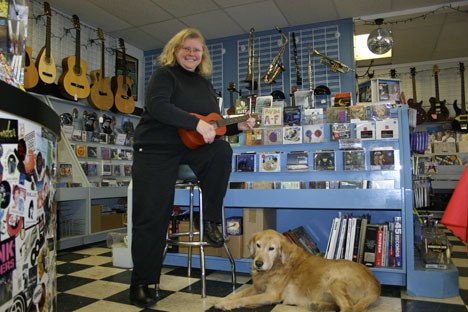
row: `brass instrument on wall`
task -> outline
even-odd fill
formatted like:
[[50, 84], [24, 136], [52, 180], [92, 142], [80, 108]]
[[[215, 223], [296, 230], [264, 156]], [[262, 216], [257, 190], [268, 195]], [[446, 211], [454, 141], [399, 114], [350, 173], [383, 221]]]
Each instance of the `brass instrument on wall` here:
[[266, 72], [263, 77], [263, 81], [267, 84], [271, 84], [274, 83], [276, 78], [285, 70], [285, 66], [282, 62], [282, 57], [284, 53], [287, 44], [288, 44], [289, 40], [288, 38], [282, 31], [279, 27], [276, 27], [276, 30], [283, 36], [284, 40], [282, 45], [279, 50], [278, 54], [275, 57], [272, 62], [269, 66]]
[[254, 49], [255, 29], [251, 28], [249, 33], [248, 52], [248, 59], [247, 74], [245, 79], [243, 80], [246, 82], [250, 85], [251, 83], [252, 87], [252, 93], [254, 89], [253, 87], [255, 83], [254, 70], [253, 71], [254, 62], [254, 58], [255, 54]]
[[347, 73], [350, 71], [354, 71], [352, 68], [345, 64], [339, 61], [329, 57], [319, 52], [318, 50], [314, 49], [313, 52], [313, 56], [317, 56], [321, 57], [320, 63], [325, 64], [323, 65], [329, 66], [331, 71], [336, 72]]

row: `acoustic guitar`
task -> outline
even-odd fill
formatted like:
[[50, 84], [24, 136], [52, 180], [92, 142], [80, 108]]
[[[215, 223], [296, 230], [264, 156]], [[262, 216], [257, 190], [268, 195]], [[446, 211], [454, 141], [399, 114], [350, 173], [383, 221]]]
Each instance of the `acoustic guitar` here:
[[460, 75], [461, 79], [461, 108], [458, 108], [456, 101], [454, 103], [454, 109], [456, 113], [456, 117], [454, 119], [452, 123], [452, 128], [457, 131], [464, 132], [468, 132], [468, 115], [466, 110], [465, 97], [464, 70], [465, 72], [464, 63], [460, 63], [459, 66]]
[[48, 2], [44, 2], [44, 14], [46, 17], [46, 36], [45, 45], [40, 51], [37, 56], [36, 61], [36, 66], [40, 80], [46, 84], [50, 84], [55, 83], [57, 76], [57, 71], [55, 61], [53, 56], [51, 52], [51, 10], [50, 6]]
[[111, 89], [110, 84], [110, 79], [105, 76], [105, 41], [104, 34], [102, 29], [98, 28], [98, 36], [101, 42], [101, 69], [90, 71], [91, 81], [91, 85], [90, 94], [88, 98], [88, 101], [92, 107], [102, 110], [110, 110], [114, 103], [114, 96]]
[[32, 47], [26, 46], [25, 51], [24, 77], [24, 86], [26, 89], [30, 89], [35, 87], [38, 83], [39, 81], [39, 77], [38, 72], [36, 67], [32, 61]]
[[72, 15], [73, 23], [76, 31], [75, 50], [75, 55], [67, 57], [62, 60], [62, 65], [63, 71], [61, 76], [59, 79], [59, 85], [62, 95], [68, 98], [71, 98], [76, 101], [79, 99], [84, 99], [88, 97], [90, 93], [90, 86], [87, 77], [87, 66], [85, 61], [80, 56], [80, 22], [77, 15]]
[[[216, 113], [212, 113], [205, 116], [195, 113], [191, 113], [191, 114], [204, 121], [214, 126], [216, 134], [216, 138], [218, 138], [226, 133], [226, 126], [232, 124], [242, 122], [247, 120], [251, 117], [256, 117], [252, 115], [246, 115], [224, 119], [223, 120], [222, 116]], [[196, 149], [204, 145], [205, 143], [203, 136], [194, 130], [190, 130], [183, 128], [179, 128], [178, 131], [180, 137], [185, 146], [190, 149]]]
[[449, 109], [445, 106], [446, 104], [445, 100], [441, 101], [439, 97], [439, 90], [438, 77], [439, 69], [437, 65], [434, 65], [433, 70], [435, 85], [435, 97], [431, 97], [429, 100], [431, 106], [427, 113], [427, 117], [429, 121], [446, 121], [450, 115]]
[[111, 78], [111, 86], [115, 96], [114, 101], [114, 105], [113, 109], [126, 114], [130, 114], [134, 111], [135, 107], [135, 103], [134, 98], [132, 92], [132, 87], [133, 83], [132, 78], [128, 77], [126, 57], [126, 52], [124, 40], [121, 38], [119, 38], [119, 44], [122, 51], [122, 75], [118, 75]]
[[408, 106], [413, 109], [415, 109], [417, 113], [416, 117], [416, 121], [417, 125], [421, 124], [426, 121], [426, 113], [422, 106], [423, 101], [417, 101], [416, 83], [415, 79], [416, 71], [415, 66], [410, 69], [412, 80], [412, 84], [413, 98], [409, 99], [408, 100]]

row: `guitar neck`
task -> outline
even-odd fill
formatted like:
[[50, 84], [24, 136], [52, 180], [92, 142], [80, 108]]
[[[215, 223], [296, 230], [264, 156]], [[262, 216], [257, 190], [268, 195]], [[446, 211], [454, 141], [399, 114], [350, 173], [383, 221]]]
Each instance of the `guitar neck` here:
[[76, 58], [74, 70], [75, 70], [75, 73], [80, 73], [81, 69], [80, 71], [80, 29], [76, 29], [76, 45], [75, 54]]
[[46, 36], [45, 51], [46, 59], [49, 60], [51, 55], [51, 18], [48, 14], [47, 18], [46, 27]]
[[105, 78], [105, 47], [104, 40], [102, 40], [101, 43], [101, 75], [102, 78]]
[[436, 102], [440, 102], [439, 94], [439, 90], [438, 75], [437, 73], [434, 74], [435, 84], [435, 96]]
[[251, 116], [249, 115], [245, 115], [241, 116], [224, 119], [216, 120], [216, 123], [218, 127], [226, 126], [229, 125], [241, 122], [248, 120]]
[[415, 76], [413, 74], [412, 79], [412, 85], [413, 97], [413, 101], [416, 102], [417, 102], [416, 86]]

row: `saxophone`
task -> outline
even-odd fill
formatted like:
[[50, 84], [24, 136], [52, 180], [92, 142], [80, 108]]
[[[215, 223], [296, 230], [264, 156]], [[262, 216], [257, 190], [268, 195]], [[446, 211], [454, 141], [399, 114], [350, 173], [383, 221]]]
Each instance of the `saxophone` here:
[[284, 71], [285, 71], [285, 67], [283, 63], [282, 62], [282, 57], [284, 53], [286, 46], [289, 42], [288, 38], [282, 31], [279, 27], [276, 27], [276, 30], [282, 35], [284, 39], [283, 44], [280, 48], [278, 53], [275, 57], [272, 62], [269, 66], [266, 72], [263, 77], [263, 81], [267, 84], [271, 84], [275, 82], [275, 80], [278, 76], [280, 74]]

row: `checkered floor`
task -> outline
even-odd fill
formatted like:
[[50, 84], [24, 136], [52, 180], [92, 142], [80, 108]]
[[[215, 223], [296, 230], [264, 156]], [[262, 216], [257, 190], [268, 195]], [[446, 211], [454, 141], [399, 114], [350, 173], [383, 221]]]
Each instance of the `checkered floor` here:
[[[96, 311], [102, 312], [137, 311], [172, 311], [176, 312], [217, 311], [213, 306], [218, 300], [232, 292], [229, 272], [207, 271], [207, 298], [202, 299], [200, 295], [201, 283], [199, 279], [199, 271], [195, 270], [190, 278], [186, 278], [186, 268], [170, 267], [164, 267], [158, 302], [154, 308], [142, 310], [129, 304], [128, 292], [131, 270], [113, 267], [111, 251], [104, 243], [100, 243], [80, 249], [60, 251], [57, 257], [57, 272], [58, 312], [73, 311], [87, 312]], [[434, 299], [408, 296], [405, 290], [399, 287], [382, 285], [382, 298], [367, 311], [374, 312], [426, 312], [430, 311], [447, 312], [458, 312], [467, 311], [468, 303], [468, 258], [465, 245], [452, 235], [448, 236], [454, 246], [453, 261], [459, 269], [460, 296], [444, 299]], [[251, 309], [238, 309], [234, 311], [286, 312], [291, 311], [306, 311], [297, 307], [278, 304]], [[246, 287], [250, 282], [249, 274], [237, 274], [237, 287]]]

